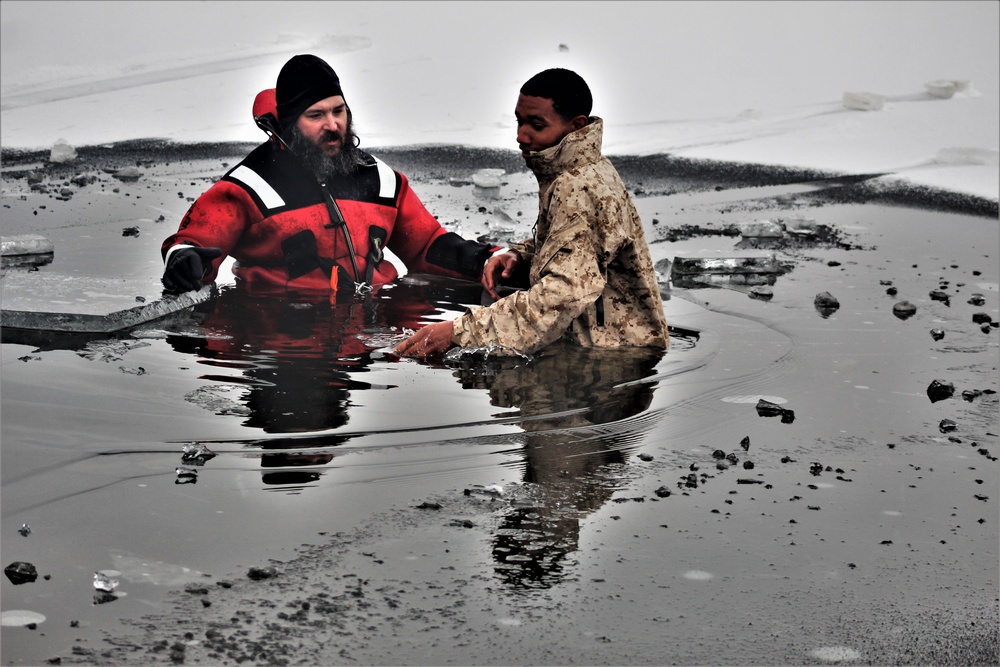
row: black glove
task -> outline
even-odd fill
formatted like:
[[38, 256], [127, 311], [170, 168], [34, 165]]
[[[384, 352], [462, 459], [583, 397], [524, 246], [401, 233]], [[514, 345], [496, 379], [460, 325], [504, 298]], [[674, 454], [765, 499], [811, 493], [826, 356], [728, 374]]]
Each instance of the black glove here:
[[222, 255], [222, 250], [218, 248], [203, 248], [195, 246], [186, 246], [173, 251], [170, 255], [161, 280], [166, 289], [179, 292], [201, 289], [202, 285], [202, 279], [209, 269], [211, 260]]

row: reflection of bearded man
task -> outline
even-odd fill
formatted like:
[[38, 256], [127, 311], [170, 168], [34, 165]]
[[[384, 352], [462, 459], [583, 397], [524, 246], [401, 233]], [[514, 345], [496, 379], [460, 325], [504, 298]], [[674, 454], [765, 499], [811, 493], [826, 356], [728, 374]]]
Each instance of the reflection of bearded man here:
[[348, 122], [344, 134], [334, 131], [324, 131], [319, 138], [320, 142], [326, 142], [334, 138], [339, 139], [340, 150], [333, 156], [324, 155], [319, 146], [303, 136], [297, 125], [292, 125], [287, 131], [289, 148], [303, 160], [321, 182], [326, 182], [331, 176], [342, 176], [353, 172], [356, 166], [363, 163], [363, 154], [358, 148], [359, 140], [354, 131], [352, 114], [348, 110]]

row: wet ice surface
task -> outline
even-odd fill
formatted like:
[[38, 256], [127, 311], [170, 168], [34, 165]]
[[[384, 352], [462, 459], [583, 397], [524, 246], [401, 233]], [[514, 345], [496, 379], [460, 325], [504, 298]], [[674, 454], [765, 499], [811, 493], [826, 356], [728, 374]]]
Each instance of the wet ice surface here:
[[[524, 359], [401, 361], [384, 351], [421, 323], [451, 316], [482, 298], [475, 286], [415, 277], [351, 308], [243, 295], [230, 288], [183, 319], [151, 325], [128, 338], [72, 345], [3, 344], [3, 560], [34, 562], [41, 576], [30, 584], [3, 583], [3, 610], [29, 610], [48, 618], [39, 628], [3, 627], [4, 662], [170, 662], [156, 641], [182, 642], [187, 664], [233, 661], [258, 640], [268, 656], [297, 654], [316, 664], [468, 664], [501, 654], [509, 664], [752, 664], [907, 663], [959, 664], [970, 655], [997, 655], [988, 627], [996, 618], [997, 560], [997, 394], [961, 398], [963, 389], [996, 391], [997, 335], [972, 322], [973, 312], [998, 313], [997, 220], [870, 206], [824, 206], [807, 212], [854, 235], [864, 250], [799, 250], [794, 271], [776, 280], [771, 301], [753, 300], [741, 289], [678, 289], [666, 303], [669, 323], [698, 336], [677, 335], [663, 358], [561, 349]], [[427, 187], [429, 207], [441, 192], [445, 221], [471, 236], [485, 231], [495, 207], [517, 220], [520, 202], [485, 202], [482, 216], [445, 205], [454, 185]], [[684, 199], [684, 221], [696, 222], [740, 217], [717, 193]], [[650, 222], [653, 260], [733, 245], [725, 237], [663, 243]], [[643, 220], [672, 224], [670, 197], [639, 198]], [[114, 600], [95, 599], [94, 572], [119, 571]], [[794, 423], [759, 416], [754, 405], [762, 398], [796, 412]], [[813, 297], [826, 290], [839, 298], [841, 309], [825, 319], [813, 308]], [[937, 378], [955, 383], [954, 397], [932, 403], [925, 390]], [[916, 303], [917, 315], [902, 321], [891, 310], [901, 297]], [[103, 632], [131, 635], [106, 659]], [[276, 577], [253, 582], [247, 571], [274, 564]], [[149, 219], [137, 245], [166, 232]], [[719, 449], [739, 460], [720, 470], [713, 452]], [[953, 296], [949, 305], [928, 296], [942, 286]], [[959, 425], [946, 435], [938, 427], [946, 417]], [[973, 292], [984, 294], [984, 306], [966, 303]]]

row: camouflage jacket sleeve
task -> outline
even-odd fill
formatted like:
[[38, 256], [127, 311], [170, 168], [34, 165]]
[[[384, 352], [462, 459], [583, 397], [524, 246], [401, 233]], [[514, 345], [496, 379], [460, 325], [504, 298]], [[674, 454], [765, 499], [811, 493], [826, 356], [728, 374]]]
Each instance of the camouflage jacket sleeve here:
[[524, 262], [526, 262], [530, 265], [534, 255], [534, 239], [526, 239], [526, 240], [510, 244], [509, 249], [518, 253]]
[[464, 347], [497, 344], [527, 353], [537, 350], [560, 338], [571, 326], [601, 295], [606, 283], [597, 254], [597, 244], [593, 229], [595, 222], [594, 208], [585, 189], [555, 185], [548, 208], [548, 220], [539, 221], [540, 228], [547, 231], [531, 255], [530, 288], [507, 296], [487, 307], [474, 307], [454, 322], [453, 342]]

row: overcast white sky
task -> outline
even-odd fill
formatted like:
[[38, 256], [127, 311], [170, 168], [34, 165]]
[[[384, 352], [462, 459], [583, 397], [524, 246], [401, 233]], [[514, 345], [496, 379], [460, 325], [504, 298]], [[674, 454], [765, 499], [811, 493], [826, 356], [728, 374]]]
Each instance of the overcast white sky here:
[[[594, 89], [596, 114], [605, 118], [607, 153], [669, 152], [696, 157], [745, 160], [847, 170], [911, 169], [911, 177], [938, 179], [927, 166], [941, 150], [964, 149], [973, 162], [994, 159], [1000, 123], [1000, 4], [991, 0], [905, 1], [633, 2], [624, 1], [488, 2], [110, 1], [1, 0], [0, 7], [0, 129], [4, 147], [47, 147], [61, 137], [76, 145], [142, 137], [161, 137], [184, 141], [256, 141], [262, 137], [250, 120], [250, 105], [257, 90], [272, 86], [280, 66], [294, 53], [311, 52], [327, 59], [339, 74], [366, 146], [457, 142], [513, 149], [512, 111], [520, 83], [540, 69], [559, 65], [580, 71]], [[842, 113], [841, 97], [847, 91], [874, 92], [888, 98], [883, 111]], [[924, 84], [938, 78], [971, 81], [971, 92], [946, 101], [927, 100]], [[945, 179], [964, 189], [997, 191], [995, 162], [975, 178], [952, 170]]]

